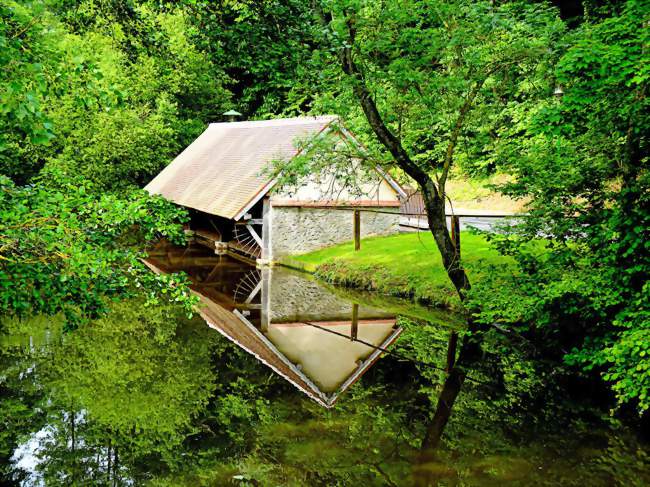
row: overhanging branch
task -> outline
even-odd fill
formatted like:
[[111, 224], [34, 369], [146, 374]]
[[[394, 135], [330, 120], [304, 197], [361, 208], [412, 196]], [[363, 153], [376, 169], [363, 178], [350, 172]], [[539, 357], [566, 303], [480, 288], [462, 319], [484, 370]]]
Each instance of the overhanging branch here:
[[345, 74], [351, 77], [354, 84], [353, 88], [355, 95], [359, 100], [362, 108], [371, 127], [379, 140], [391, 154], [398, 165], [422, 187], [432, 191], [435, 197], [438, 197], [438, 192], [428, 174], [416, 164], [412, 160], [397, 137], [387, 127], [366, 85], [361, 72], [353, 60], [352, 51], [356, 32], [352, 20], [347, 20], [349, 43], [342, 47], [340, 57], [342, 68]]

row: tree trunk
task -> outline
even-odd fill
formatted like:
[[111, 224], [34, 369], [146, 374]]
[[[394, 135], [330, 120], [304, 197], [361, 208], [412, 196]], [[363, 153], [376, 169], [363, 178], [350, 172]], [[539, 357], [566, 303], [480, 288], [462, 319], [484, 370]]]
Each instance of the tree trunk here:
[[74, 410], [75, 409], [71, 408], [70, 415], [71, 440], [72, 462], [72, 483], [76, 485], [77, 463], [76, 446], [75, 423], [75, 415]]
[[[362, 73], [354, 61], [352, 53], [356, 32], [353, 20], [347, 19], [349, 41], [340, 50], [340, 60], [343, 72], [354, 80], [353, 92], [358, 100], [368, 122], [380, 143], [390, 152], [396, 164], [417, 183], [423, 198], [429, 227], [441, 256], [444, 267], [461, 301], [465, 301], [466, 295], [470, 288], [470, 281], [460, 262], [460, 255], [456, 248], [447, 228], [445, 209], [445, 181], [452, 162], [454, 145], [465, 116], [470, 109], [472, 100], [481, 84], [477, 85], [464, 104], [459, 115], [443, 166], [443, 173], [436, 184], [429, 172], [413, 161], [399, 140], [386, 125], [366, 84]], [[438, 445], [445, 426], [450, 416], [453, 405], [460, 391], [466, 375], [463, 367], [477, 358], [480, 352], [475, 336], [469, 339], [466, 335], [462, 341], [458, 360], [446, 379], [441, 392], [433, 419], [429, 426], [422, 447], [429, 457]], [[468, 328], [471, 333], [477, 331], [473, 321], [468, 319]]]
[[458, 368], [454, 367], [450, 372], [445, 381], [442, 391], [438, 398], [438, 402], [434, 416], [427, 428], [426, 434], [422, 444], [422, 451], [425, 452], [437, 449], [446, 425], [451, 415], [452, 408], [464, 382], [465, 378], [465, 372]]
[[439, 479], [436, 472], [440, 471], [440, 464], [436, 453], [446, 426], [450, 418], [454, 404], [461, 390], [466, 377], [466, 372], [463, 364], [472, 363], [480, 353], [480, 343], [472, 336], [465, 336], [462, 341], [461, 347], [456, 365], [449, 371], [438, 399], [434, 416], [428, 425], [417, 462], [414, 467], [413, 475], [415, 487], [437, 485]]
[[438, 399], [437, 407], [432, 420], [428, 426], [426, 434], [422, 444], [422, 451], [426, 456], [426, 452], [434, 450], [438, 447], [442, 434], [451, 414], [453, 405], [461, 389], [466, 377], [466, 371], [465, 367], [475, 361], [480, 356], [480, 344], [474, 335], [463, 337], [458, 358], [455, 365], [449, 371]]
[[110, 485], [111, 481], [112, 459], [112, 455], [111, 440], [109, 437], [108, 441], [107, 454], [107, 485]]
[[114, 450], [113, 474], [113, 486], [115, 486], [119, 485], [119, 462], [118, 451], [118, 447], [116, 446]]
[[427, 175], [429, 181], [425, 184], [420, 186], [427, 215], [428, 224], [442, 258], [443, 264], [447, 272], [449, 278], [456, 290], [461, 301], [465, 300], [467, 291], [470, 289], [470, 282], [466, 273], [461, 265], [459, 253], [456, 248], [447, 228], [445, 208], [445, 203], [440, 191], [436, 190], [430, 177]]

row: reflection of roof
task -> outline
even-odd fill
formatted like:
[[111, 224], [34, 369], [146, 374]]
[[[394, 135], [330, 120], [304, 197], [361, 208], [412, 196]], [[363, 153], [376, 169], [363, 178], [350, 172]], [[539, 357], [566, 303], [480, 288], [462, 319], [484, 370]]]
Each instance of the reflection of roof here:
[[260, 174], [268, 163], [276, 159], [291, 159], [297, 152], [296, 139], [321, 132], [337, 117], [321, 116], [270, 120], [221, 123], [213, 123], [168, 166], [144, 188], [151, 193], [158, 194], [178, 204], [230, 219], [236, 218], [257, 197], [268, 190], [272, 182], [269, 176]]
[[341, 385], [356, 372], [360, 364], [364, 363], [376, 348], [381, 346], [395, 331], [396, 318], [372, 320], [359, 320], [356, 329], [356, 337], [352, 341], [352, 321], [320, 322], [280, 324], [270, 323], [267, 335], [274, 345], [292, 362], [301, 366], [301, 370], [325, 393], [339, 393]]
[[[201, 298], [203, 306], [199, 311], [210, 327], [216, 330], [265, 364], [321, 405], [330, 408], [335, 404], [339, 396], [360, 378], [367, 369], [374, 364], [381, 354], [381, 350], [375, 350], [351, 373], [346, 375], [345, 379], [335, 392], [329, 394], [323, 391], [297, 366], [293, 363], [262, 333], [242, 315], [237, 312], [231, 312], [198, 293], [194, 292]], [[389, 335], [379, 346], [384, 349], [394, 342], [402, 330], [399, 328], [392, 331]]]
[[301, 372], [297, 367], [290, 362], [273, 347], [265, 336], [250, 323], [198, 293], [195, 293], [201, 298], [202, 306], [199, 312], [211, 328], [216, 330], [275, 371], [313, 399], [324, 406], [329, 407], [329, 399], [308, 379]]
[[[198, 307], [198, 312], [208, 325], [249, 353], [283, 377], [304, 393], [323, 406], [329, 408], [335, 404], [339, 396], [361, 377], [366, 370], [371, 367], [385, 349], [395, 341], [401, 332], [402, 328], [394, 328], [395, 318], [380, 317], [359, 320], [359, 338], [378, 347], [374, 349], [342, 337], [337, 337], [342, 347], [350, 349], [344, 355], [346, 359], [343, 364], [334, 364], [335, 374], [331, 373], [326, 382], [315, 368], [320, 364], [326, 364], [329, 359], [337, 360], [337, 354], [314, 353], [312, 358], [305, 355], [319, 342], [328, 342], [332, 336], [311, 337], [303, 351], [292, 348], [288, 345], [295, 345], [296, 339], [305, 338], [305, 334], [294, 334], [302, 329], [316, 330], [312, 325], [333, 329], [340, 327], [350, 330], [351, 322], [339, 320], [333, 321], [318, 321], [309, 325], [305, 323], [291, 322], [270, 324], [268, 336], [260, 331], [237, 310], [233, 308], [234, 302], [216, 302], [215, 290], [207, 286], [191, 285], [192, 293], [200, 298], [201, 303]], [[148, 258], [143, 262], [156, 273], [167, 273], [174, 270], [157, 259]], [[277, 335], [274, 330], [285, 334], [285, 340], [276, 342]], [[311, 376], [323, 383], [327, 386], [323, 387], [312, 381]], [[366, 347], [363, 351], [358, 347]]]

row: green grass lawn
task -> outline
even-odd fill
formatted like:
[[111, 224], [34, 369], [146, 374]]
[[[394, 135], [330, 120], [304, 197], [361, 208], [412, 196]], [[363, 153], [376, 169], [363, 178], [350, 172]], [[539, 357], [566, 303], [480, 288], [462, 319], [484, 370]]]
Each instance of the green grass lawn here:
[[[355, 253], [352, 242], [331, 247], [292, 258], [288, 265], [294, 264], [326, 280], [335, 284], [381, 292], [387, 294], [411, 298], [417, 301], [436, 305], [453, 307], [458, 301], [441, 262], [441, 258], [431, 234], [426, 232], [367, 238], [362, 240], [360, 250]], [[468, 270], [471, 279], [477, 276], [476, 265], [480, 262], [497, 263], [506, 261], [496, 251], [490, 248], [483, 237], [466, 232], [461, 232], [461, 244], [463, 264]]]

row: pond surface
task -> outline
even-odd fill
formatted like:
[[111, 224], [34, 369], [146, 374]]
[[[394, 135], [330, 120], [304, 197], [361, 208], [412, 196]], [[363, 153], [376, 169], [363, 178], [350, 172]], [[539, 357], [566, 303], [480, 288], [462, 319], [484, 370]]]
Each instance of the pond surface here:
[[308, 396], [325, 407], [332, 407], [343, 392], [358, 380], [361, 376], [397, 338], [401, 332], [394, 312], [340, 295], [301, 274], [282, 268], [256, 268], [226, 256], [218, 256], [199, 246], [184, 248], [169, 247], [151, 255], [147, 262], [155, 271], [168, 273], [182, 271], [191, 279], [193, 292], [201, 299], [199, 311], [207, 324], [291, 383]]
[[610, 420], [596, 408], [572, 403], [561, 380], [536, 367], [522, 352], [504, 350], [497, 341], [489, 342], [484, 368], [472, 371], [458, 399], [437, 456], [424, 458], [418, 450], [445, 376], [446, 344], [450, 332], [459, 326], [459, 317], [404, 302], [330, 288], [303, 274], [280, 268], [258, 269], [198, 247], [164, 248], [151, 254], [148, 264], [158, 272], [186, 271], [201, 302], [200, 315], [189, 319], [172, 306], [152, 306], [140, 300], [115, 303], [110, 314], [71, 333], [62, 333], [62, 318], [3, 319], [0, 331], [0, 485], [363, 485], [650, 485], [649, 448], [636, 437], [634, 429]]

